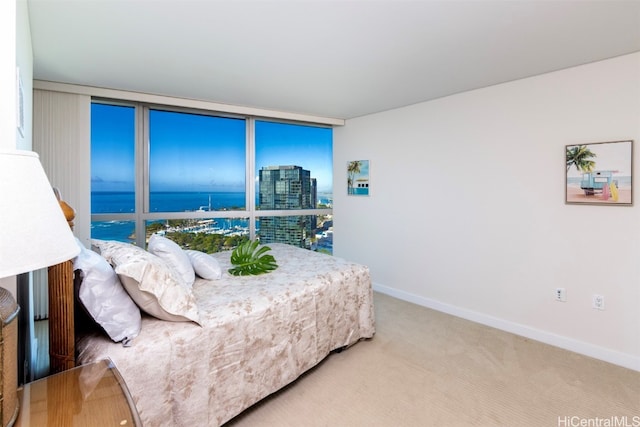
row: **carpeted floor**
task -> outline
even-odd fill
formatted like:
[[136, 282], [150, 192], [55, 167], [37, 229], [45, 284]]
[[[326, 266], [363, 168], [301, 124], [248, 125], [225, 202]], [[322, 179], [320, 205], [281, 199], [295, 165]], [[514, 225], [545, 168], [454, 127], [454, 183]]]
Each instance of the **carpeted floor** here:
[[346, 426], [350, 427], [365, 426], [562, 426], [640, 426], [640, 373], [593, 359], [376, 293], [376, 336], [370, 340], [360, 342], [342, 353], [334, 354], [289, 386], [264, 400], [229, 422], [225, 427], [272, 426], [287, 427]]

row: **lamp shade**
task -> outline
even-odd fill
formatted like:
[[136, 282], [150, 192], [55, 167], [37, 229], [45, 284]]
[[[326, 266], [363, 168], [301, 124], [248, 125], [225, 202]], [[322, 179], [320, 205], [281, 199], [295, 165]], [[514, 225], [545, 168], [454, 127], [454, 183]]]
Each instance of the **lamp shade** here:
[[71, 259], [77, 255], [80, 249], [66, 220], [55, 194], [36, 153], [22, 150], [0, 151], [0, 278], [12, 276], [57, 264]]

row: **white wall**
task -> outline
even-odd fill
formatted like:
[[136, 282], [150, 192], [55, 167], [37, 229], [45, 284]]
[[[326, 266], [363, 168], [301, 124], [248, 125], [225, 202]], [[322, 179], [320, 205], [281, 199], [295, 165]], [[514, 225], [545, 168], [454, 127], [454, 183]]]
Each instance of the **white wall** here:
[[[32, 71], [33, 65], [28, 9], [26, 0], [10, 0], [8, 1], [0, 1], [0, 95], [0, 150], [25, 149], [31, 149], [31, 105]], [[16, 78], [18, 68], [22, 77], [24, 98], [25, 124], [25, 131], [23, 136], [18, 130], [16, 123], [17, 112], [16, 93]], [[0, 286], [8, 289], [15, 295], [16, 286], [15, 277], [0, 279]]]
[[0, 91], [3, 95], [0, 99], [0, 149], [15, 149], [16, 112], [15, 95], [16, 43], [16, 1], [2, 1], [0, 4], [0, 45], [2, 57], [0, 63]]
[[[350, 120], [334, 132], [334, 177], [335, 254], [369, 265], [376, 289], [411, 301], [632, 368], [640, 371], [640, 213], [638, 209], [640, 181], [634, 175], [635, 197], [634, 207], [564, 205], [565, 145], [583, 143], [634, 139], [636, 176], [640, 158], [640, 53], [629, 55]], [[369, 197], [346, 196], [346, 162], [364, 159], [371, 161], [371, 193]], [[605, 295], [605, 312], [590, 308], [593, 293]], [[554, 301], [555, 287], [567, 288], [568, 302]]]
[[17, 26], [16, 31], [16, 65], [21, 77], [23, 90], [24, 110], [24, 127], [22, 135], [14, 124], [18, 149], [32, 150], [32, 105], [33, 73], [33, 56], [27, 0], [18, 0], [16, 3]]

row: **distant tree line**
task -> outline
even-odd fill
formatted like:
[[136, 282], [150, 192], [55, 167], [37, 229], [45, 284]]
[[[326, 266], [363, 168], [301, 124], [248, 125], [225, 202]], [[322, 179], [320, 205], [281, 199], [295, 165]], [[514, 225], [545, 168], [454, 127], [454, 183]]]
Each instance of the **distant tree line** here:
[[249, 240], [247, 235], [240, 236], [236, 235], [228, 236], [221, 234], [198, 233], [184, 232], [169, 232], [165, 236], [172, 240], [185, 249], [190, 249], [208, 253], [213, 253], [233, 249], [243, 242]]

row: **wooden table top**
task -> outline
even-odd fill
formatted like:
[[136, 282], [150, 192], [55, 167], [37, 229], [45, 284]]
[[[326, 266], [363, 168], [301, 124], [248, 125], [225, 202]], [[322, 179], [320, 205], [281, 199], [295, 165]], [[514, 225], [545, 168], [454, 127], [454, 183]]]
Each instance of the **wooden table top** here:
[[49, 376], [27, 384], [18, 389], [20, 404], [18, 417], [15, 426], [52, 426], [60, 427], [77, 426], [89, 427], [96, 426], [142, 426], [139, 417], [125, 383], [120, 374], [109, 359], [81, 366]]

